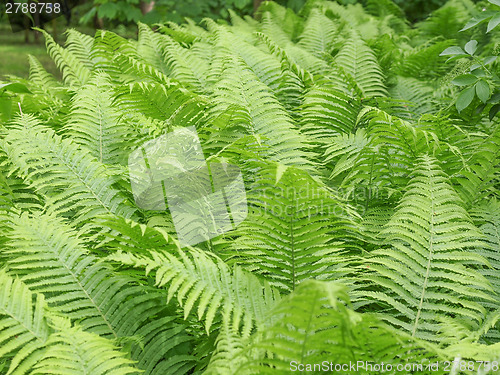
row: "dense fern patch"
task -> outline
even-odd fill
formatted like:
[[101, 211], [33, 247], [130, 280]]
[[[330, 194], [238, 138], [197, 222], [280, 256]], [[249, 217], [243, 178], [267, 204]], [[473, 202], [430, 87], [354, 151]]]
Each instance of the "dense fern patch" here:
[[[11, 79], [14, 84], [4, 86], [4, 101], [12, 107], [3, 114], [0, 135], [0, 367], [5, 374], [285, 374], [319, 364], [308, 372], [327, 373], [348, 363], [391, 364], [393, 374], [398, 364], [421, 364], [423, 373], [498, 373], [500, 350], [500, 228], [499, 178], [500, 124], [498, 113], [498, 29], [457, 31], [470, 19], [480, 21], [480, 10], [468, 0], [453, 0], [411, 29], [398, 7], [390, 1], [345, 6], [333, 1], [310, 0], [298, 14], [269, 1], [262, 4], [255, 19], [232, 16], [231, 25], [207, 19], [199, 24], [138, 25], [138, 40], [128, 40], [108, 31], [98, 31], [94, 38], [69, 29], [64, 47], [45, 34], [48, 52], [63, 74], [59, 83], [30, 55], [30, 80]], [[143, 143], [183, 127], [196, 127], [207, 162], [228, 162], [240, 168], [246, 188], [249, 216], [235, 229], [194, 246], [180, 246], [170, 211], [147, 211], [136, 205], [129, 180], [128, 155]], [[345, 373], [373, 374], [378, 372], [365, 365]], [[472, 36], [478, 41], [461, 48]]]

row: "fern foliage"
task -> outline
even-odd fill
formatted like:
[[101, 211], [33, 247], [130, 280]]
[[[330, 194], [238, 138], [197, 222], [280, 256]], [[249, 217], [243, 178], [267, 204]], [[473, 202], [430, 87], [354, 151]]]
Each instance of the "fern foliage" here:
[[[390, 247], [372, 251], [367, 261], [370, 271], [367, 277], [373, 285], [382, 285], [385, 291], [365, 290], [359, 293], [377, 300], [386, 305], [383, 317], [392, 323], [401, 327], [413, 336], [431, 340], [436, 339], [440, 329], [438, 312], [462, 318], [479, 325], [486, 315], [486, 310], [480, 302], [493, 299], [490, 294], [493, 290], [487, 280], [474, 268], [477, 263], [487, 265], [487, 260], [473, 251], [475, 247], [482, 246], [481, 235], [463, 208], [458, 204], [459, 198], [449, 184], [446, 177], [431, 157], [423, 156], [417, 165], [414, 175], [408, 186], [408, 190], [402, 198], [395, 212], [382, 233], [384, 240]], [[441, 301], [447, 301], [445, 307]]]
[[[424, 20], [411, 26], [393, 0], [342, 1], [308, 0], [298, 13], [275, 2], [262, 2], [252, 19], [229, 11], [228, 20], [137, 25], [137, 38], [129, 39], [104, 29], [91, 36], [69, 28], [63, 45], [44, 30], [47, 52], [61, 72], [62, 81], [50, 74], [35, 57], [29, 56], [29, 79], [10, 77], [0, 87], [0, 372], [8, 374], [141, 374], [145, 375], [330, 373], [340, 364], [362, 362], [365, 366], [345, 373], [374, 374], [365, 363], [426, 364], [441, 362], [438, 371], [424, 370], [420, 373], [445, 373], [442, 363], [455, 360], [492, 362], [500, 360], [500, 251], [499, 162], [500, 148], [498, 107], [498, 31], [482, 32], [481, 26], [458, 33], [468, 19], [481, 14], [483, 5], [466, 0], [451, 0]], [[192, 246], [182, 246], [167, 199], [165, 210], [145, 210], [135, 202], [127, 161], [130, 154], [148, 142], [185, 127], [196, 130], [206, 163], [237, 166], [245, 188], [247, 217], [235, 228]], [[448, 59], [440, 53], [458, 43], [464, 46], [470, 35], [479, 42], [473, 57], [469, 57], [473, 43], [464, 48], [468, 55]], [[466, 92], [478, 110], [457, 111], [454, 104]], [[462, 91], [462, 83], [471, 81], [471, 69], [482, 83]], [[213, 174], [208, 186], [227, 197]], [[332, 368], [303, 368], [326, 361]], [[455, 366], [451, 373], [479, 373]], [[191, 222], [192, 214], [184, 213], [182, 223]]]

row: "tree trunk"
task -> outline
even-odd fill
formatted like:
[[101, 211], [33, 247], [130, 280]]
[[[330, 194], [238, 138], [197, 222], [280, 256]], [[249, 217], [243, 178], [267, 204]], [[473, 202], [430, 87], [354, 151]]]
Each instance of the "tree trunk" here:
[[[42, 28], [40, 20], [40, 14], [37, 12], [36, 11], [33, 15], [34, 23], [36, 27], [41, 28]], [[40, 39], [41, 34], [39, 31], [35, 30], [34, 33], [34, 40], [36, 44], [38, 44]]]
[[97, 11], [94, 17], [94, 28], [97, 29], [104, 29], [104, 25], [103, 20], [104, 19], [97, 17]]
[[253, 3], [254, 13], [256, 12], [263, 1], [264, 0], [254, 0]]
[[141, 1], [140, 4], [140, 8], [143, 15], [144, 15], [152, 11], [154, 7], [155, 3], [155, 1], [145, 2], [146, 1]]

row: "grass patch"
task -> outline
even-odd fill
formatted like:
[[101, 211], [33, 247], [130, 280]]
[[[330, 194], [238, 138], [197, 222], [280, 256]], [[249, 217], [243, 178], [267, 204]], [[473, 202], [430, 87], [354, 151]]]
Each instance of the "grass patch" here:
[[13, 33], [4, 26], [0, 31], [0, 79], [4, 79], [9, 75], [13, 75], [28, 79], [29, 71], [28, 53], [34, 56], [41, 62], [48, 72], [60, 79], [61, 74], [47, 53], [43, 37], [40, 38], [40, 42], [37, 44], [31, 43], [27, 45], [24, 41], [24, 36], [23, 32]]

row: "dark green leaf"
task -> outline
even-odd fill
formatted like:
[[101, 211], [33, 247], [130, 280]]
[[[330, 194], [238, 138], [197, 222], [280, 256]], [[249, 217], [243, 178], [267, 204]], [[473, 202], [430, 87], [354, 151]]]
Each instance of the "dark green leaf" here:
[[489, 103], [493, 103], [492, 104], [496, 103], [500, 101], [500, 92], [495, 92], [497, 93], [493, 94], [489, 101]]
[[471, 103], [475, 95], [475, 87], [470, 87], [463, 91], [459, 96], [456, 103], [456, 107], [458, 111], [459, 112], [468, 107]]
[[496, 104], [490, 109], [489, 116], [490, 121], [493, 120], [493, 119], [500, 110], [500, 104]]

